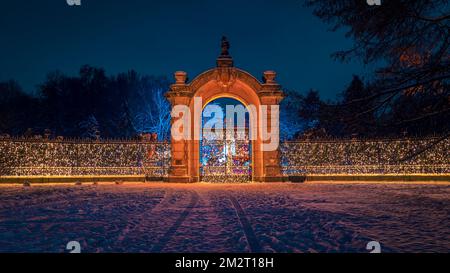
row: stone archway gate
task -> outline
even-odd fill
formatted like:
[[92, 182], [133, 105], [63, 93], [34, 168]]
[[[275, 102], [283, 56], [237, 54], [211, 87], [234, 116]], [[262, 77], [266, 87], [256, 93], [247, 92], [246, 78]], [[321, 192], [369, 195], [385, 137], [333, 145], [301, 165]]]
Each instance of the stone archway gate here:
[[[270, 109], [270, 105], [278, 105], [284, 97], [281, 87], [275, 80], [276, 73], [272, 71], [265, 71], [264, 76], [264, 83], [260, 82], [249, 73], [235, 67], [232, 58], [228, 53], [229, 45], [226, 38], [222, 38], [222, 54], [217, 58], [216, 67], [201, 74], [187, 84], [187, 73], [180, 71], [175, 73], [176, 81], [165, 95], [173, 107], [177, 105], [186, 105], [194, 114], [194, 98], [202, 98], [201, 109], [211, 101], [221, 97], [227, 97], [237, 99], [245, 106], [254, 105], [259, 118], [261, 105], [269, 105], [265, 119], [270, 131], [271, 119], [273, 118]], [[190, 130], [191, 138], [186, 140], [177, 140], [171, 137], [171, 164], [168, 178], [168, 182], [200, 182], [200, 141], [195, 139], [194, 134], [201, 126], [201, 113], [191, 115]], [[250, 115], [250, 126], [255, 129], [258, 135], [252, 142], [252, 179], [256, 182], [274, 182], [283, 180], [280, 166], [279, 149], [265, 152], [262, 148], [263, 141], [261, 135], [261, 119], [256, 117]], [[172, 117], [173, 124], [182, 117]]]

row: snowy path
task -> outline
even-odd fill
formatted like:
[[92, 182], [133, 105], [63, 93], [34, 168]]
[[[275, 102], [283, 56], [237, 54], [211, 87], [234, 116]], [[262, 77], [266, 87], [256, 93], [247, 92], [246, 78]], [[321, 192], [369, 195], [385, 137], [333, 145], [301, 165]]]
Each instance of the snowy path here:
[[367, 252], [365, 248], [369, 241], [379, 241], [384, 252], [450, 252], [450, 184], [288, 184], [261, 184], [229, 185], [196, 184], [192, 185], [151, 183], [139, 184], [74, 186], [70, 185], [21, 187], [17, 186], [0, 186], [0, 252], [64, 252], [68, 241], [80, 241], [83, 252], [340, 252]]

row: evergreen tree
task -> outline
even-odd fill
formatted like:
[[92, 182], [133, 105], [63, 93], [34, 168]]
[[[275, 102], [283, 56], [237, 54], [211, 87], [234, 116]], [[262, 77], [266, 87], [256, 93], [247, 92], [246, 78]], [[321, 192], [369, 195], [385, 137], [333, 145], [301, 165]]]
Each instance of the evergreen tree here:
[[99, 131], [99, 125], [94, 115], [89, 115], [89, 116], [86, 120], [79, 123], [80, 136], [83, 138], [94, 139], [96, 139], [98, 135]]
[[25, 93], [16, 81], [11, 80], [4, 82], [0, 82], [0, 133], [15, 135], [20, 135], [24, 133], [28, 127], [32, 127], [36, 125], [39, 117], [38, 112], [38, 103], [37, 99]]
[[[315, 15], [332, 26], [332, 30], [345, 29], [346, 35], [355, 41], [351, 48], [339, 51], [334, 54], [337, 59], [346, 61], [352, 58], [359, 58], [367, 64], [372, 64], [383, 67], [378, 70], [373, 80], [376, 87], [372, 95], [358, 101], [370, 100], [374, 105], [369, 109], [378, 115], [401, 105], [407, 108], [399, 111], [407, 115], [392, 115], [395, 119], [406, 118], [402, 120], [391, 120], [390, 128], [397, 132], [400, 127], [414, 127], [413, 123], [431, 123], [437, 120], [447, 120], [450, 109], [448, 103], [449, 99], [450, 63], [450, 29], [449, 25], [450, 15], [450, 6], [448, 0], [393, 0], [385, 1], [379, 6], [368, 6], [366, 1], [354, 0], [317, 0], [313, 1], [305, 0], [306, 5], [312, 7]], [[420, 107], [411, 112], [407, 110], [408, 106], [401, 102], [414, 101], [419, 98], [426, 101], [427, 107]], [[437, 131], [446, 131], [450, 130], [447, 124], [436, 127]], [[384, 116], [383, 122], [390, 122]], [[424, 102], [415, 101], [420, 104]]]
[[339, 116], [343, 127], [341, 132], [345, 136], [365, 136], [370, 135], [373, 131], [375, 124], [374, 112], [370, 110], [373, 108], [370, 100], [366, 100], [371, 94], [369, 90], [358, 76], [354, 75], [352, 81], [346, 90], [342, 94], [342, 101], [339, 107]]
[[319, 127], [320, 119], [320, 113], [323, 103], [317, 90], [311, 89], [301, 101], [301, 108], [300, 106], [299, 116], [304, 120], [305, 124], [305, 129], [307, 130]]
[[286, 96], [280, 105], [280, 140], [293, 139], [297, 135], [302, 132], [305, 128], [305, 122], [301, 119], [299, 115], [302, 104], [303, 96], [295, 91], [289, 90], [285, 90], [284, 92]]

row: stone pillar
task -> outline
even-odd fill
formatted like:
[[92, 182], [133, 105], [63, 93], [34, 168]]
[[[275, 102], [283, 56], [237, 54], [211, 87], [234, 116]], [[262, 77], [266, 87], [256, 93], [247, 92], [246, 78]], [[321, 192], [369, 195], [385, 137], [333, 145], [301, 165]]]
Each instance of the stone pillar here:
[[[182, 183], [190, 182], [188, 167], [189, 166], [188, 159], [188, 150], [189, 140], [175, 140], [171, 133], [171, 151], [172, 149], [171, 165], [169, 169], [168, 182], [184, 182]], [[166, 93], [166, 97], [169, 101], [173, 107], [177, 105], [185, 105], [189, 108], [190, 98], [190, 92], [188, 92], [186, 83], [187, 75], [184, 71], [179, 71], [175, 73], [176, 83], [171, 86], [170, 90]], [[176, 117], [171, 119], [171, 126], [175, 122], [182, 117]], [[183, 130], [188, 130], [191, 128], [183, 128]]]
[[[263, 116], [262, 118], [267, 126], [267, 131], [270, 132], [272, 119], [275, 118], [272, 114], [271, 107], [273, 105], [279, 105], [282, 100], [283, 100], [284, 96], [283, 92], [281, 90], [281, 86], [277, 84], [275, 80], [276, 74], [274, 71], [266, 71], [264, 74], [265, 82], [262, 87], [259, 93], [259, 96], [261, 100], [261, 104], [267, 106], [267, 116]], [[278, 149], [271, 151], [262, 151], [263, 161], [263, 176], [262, 178], [263, 182], [280, 182], [285, 180], [283, 176], [281, 171], [280, 160], [280, 148], [278, 142]], [[270, 143], [270, 141], [263, 141], [263, 143]], [[263, 126], [260, 123], [259, 126]], [[279, 119], [278, 122], [279, 125]]]

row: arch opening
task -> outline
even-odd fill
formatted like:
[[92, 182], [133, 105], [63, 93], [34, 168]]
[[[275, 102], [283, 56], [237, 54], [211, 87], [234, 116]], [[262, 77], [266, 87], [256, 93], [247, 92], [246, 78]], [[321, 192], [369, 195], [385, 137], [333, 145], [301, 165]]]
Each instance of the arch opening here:
[[244, 183], [252, 181], [253, 169], [253, 165], [252, 144], [250, 140], [251, 128], [250, 123], [252, 122], [250, 115], [244, 102], [232, 96], [220, 96], [208, 100], [203, 106], [201, 118], [201, 134], [199, 154], [200, 181], [204, 182], [219, 183], [229, 182], [238, 183]]

